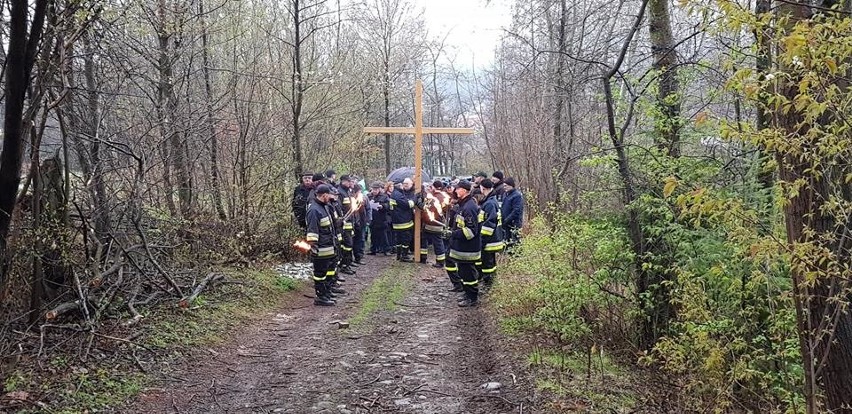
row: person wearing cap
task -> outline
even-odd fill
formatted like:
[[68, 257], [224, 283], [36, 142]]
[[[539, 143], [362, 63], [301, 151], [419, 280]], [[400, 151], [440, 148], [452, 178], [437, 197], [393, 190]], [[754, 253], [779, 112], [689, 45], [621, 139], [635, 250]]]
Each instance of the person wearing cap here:
[[480, 183], [484, 180], [488, 179], [488, 174], [482, 171], [479, 171], [472, 177], [473, 181], [471, 191], [479, 187]]
[[413, 242], [414, 225], [415, 203], [413, 196], [413, 181], [409, 178], [405, 178], [401, 183], [395, 186], [390, 198], [391, 218], [395, 248], [397, 255], [397, 260], [404, 262], [412, 262], [409, 250]]
[[352, 268], [354, 260], [353, 256], [354, 242], [354, 216], [356, 213], [353, 208], [354, 200], [352, 189], [353, 182], [349, 175], [342, 175], [338, 189], [338, 203], [341, 209], [342, 215], [342, 236], [340, 272], [351, 276], [356, 273]]
[[338, 236], [333, 221], [333, 210], [329, 204], [333, 197], [330, 186], [326, 184], [320, 184], [314, 191], [315, 197], [306, 213], [306, 241], [311, 245], [310, 254], [313, 267], [313, 278], [316, 296], [314, 303], [317, 306], [334, 306], [334, 296], [347, 293], [338, 287], [335, 282], [337, 257], [339, 252]]
[[478, 269], [486, 288], [490, 287], [493, 283], [497, 268], [496, 257], [497, 253], [503, 250], [505, 246], [503, 234], [502, 221], [502, 214], [498, 205], [496, 192], [492, 181], [484, 180], [479, 187], [482, 194], [483, 200], [480, 204], [481, 208], [479, 219], [481, 226], [480, 232], [482, 240], [482, 258]]
[[501, 205], [504, 197], [504, 192], [505, 192], [503, 180], [504, 180], [504, 173], [501, 171], [496, 171], [492, 174], [491, 181], [494, 185], [493, 190], [497, 198], [498, 206]]
[[313, 188], [313, 174], [306, 172], [300, 175], [300, 182], [294, 190], [291, 202], [291, 206], [296, 223], [304, 230], [306, 229], [306, 217], [308, 205], [310, 201], [310, 195]]
[[368, 197], [371, 203], [372, 215], [372, 219], [370, 225], [370, 250], [368, 255], [374, 255], [381, 253], [388, 255], [390, 251], [390, 247], [387, 236], [390, 204], [389, 199], [384, 189], [384, 185], [381, 182], [377, 181], [371, 184], [371, 190]]
[[427, 263], [428, 250], [428, 246], [432, 245], [436, 258], [436, 262], [432, 267], [441, 268], [445, 268], [444, 263], [446, 259], [446, 248], [442, 235], [446, 226], [443, 221], [445, 214], [445, 210], [449, 205], [449, 196], [442, 191], [443, 185], [441, 181], [437, 180], [425, 190], [428, 194], [429, 203], [423, 206], [421, 214], [423, 229], [420, 235], [421, 239], [421, 264]]
[[507, 248], [511, 248], [518, 244], [520, 240], [520, 230], [523, 224], [524, 202], [523, 194], [516, 188], [516, 184], [513, 177], [507, 177], [504, 181], [504, 194], [501, 209], [503, 221], [504, 236], [507, 243]]
[[455, 191], [458, 202], [457, 212], [453, 221], [449, 236], [450, 240], [450, 247], [448, 256], [453, 262], [457, 268], [458, 276], [461, 280], [462, 288], [464, 292], [464, 299], [457, 304], [461, 307], [469, 307], [478, 305], [478, 276], [475, 264], [480, 260], [482, 247], [480, 234], [479, 207], [471, 195], [472, 184], [467, 181], [461, 181]]

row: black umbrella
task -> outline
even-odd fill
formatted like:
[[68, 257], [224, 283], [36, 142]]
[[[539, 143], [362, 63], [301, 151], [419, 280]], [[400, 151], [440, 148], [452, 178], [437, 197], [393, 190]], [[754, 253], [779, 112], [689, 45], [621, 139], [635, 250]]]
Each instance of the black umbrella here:
[[[414, 167], [401, 167], [391, 172], [387, 177], [387, 181], [397, 182], [401, 182], [406, 178], [410, 178], [413, 180], [415, 171]], [[431, 176], [423, 170], [421, 173], [421, 178], [424, 183], [431, 182]]]

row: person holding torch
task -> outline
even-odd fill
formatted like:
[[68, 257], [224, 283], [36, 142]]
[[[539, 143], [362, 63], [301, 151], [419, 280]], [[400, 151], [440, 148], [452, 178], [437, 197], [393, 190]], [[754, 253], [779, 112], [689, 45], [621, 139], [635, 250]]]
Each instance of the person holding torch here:
[[313, 267], [313, 277], [316, 295], [315, 306], [335, 306], [334, 295], [345, 293], [342, 289], [337, 288], [334, 284], [335, 269], [339, 253], [337, 239], [338, 235], [333, 221], [332, 208], [329, 204], [333, 196], [331, 187], [326, 184], [321, 184], [315, 190], [315, 197], [311, 202], [306, 215], [306, 240], [310, 247], [310, 255]]

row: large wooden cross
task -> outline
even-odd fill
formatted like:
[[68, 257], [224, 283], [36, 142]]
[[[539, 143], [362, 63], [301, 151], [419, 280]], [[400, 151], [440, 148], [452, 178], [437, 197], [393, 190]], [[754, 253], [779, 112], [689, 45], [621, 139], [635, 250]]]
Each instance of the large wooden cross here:
[[[414, 179], [415, 191], [418, 193], [422, 191], [422, 179], [421, 175], [422, 167], [422, 156], [423, 134], [462, 134], [469, 135], [474, 133], [474, 128], [455, 128], [423, 127], [422, 110], [422, 100], [423, 90], [422, 81], [418, 79], [415, 86], [415, 124], [413, 128], [409, 127], [365, 127], [364, 132], [368, 134], [404, 134], [408, 135], [413, 134], [415, 139], [414, 149], [415, 149], [414, 159], [415, 163], [414, 172]], [[414, 245], [414, 256], [415, 262], [419, 262], [420, 258], [420, 248], [421, 214], [415, 214]]]

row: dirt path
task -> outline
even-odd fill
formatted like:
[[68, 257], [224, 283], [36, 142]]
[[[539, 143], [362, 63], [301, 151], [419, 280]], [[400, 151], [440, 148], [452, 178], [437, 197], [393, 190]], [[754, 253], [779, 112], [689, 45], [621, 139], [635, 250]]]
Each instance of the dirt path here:
[[[395, 263], [388, 258], [372, 258], [344, 285], [349, 292], [334, 308], [313, 307], [311, 299], [305, 297], [255, 326], [247, 327], [233, 342], [171, 374], [161, 387], [147, 390], [133, 408], [134, 412], [166, 412], [197, 413], [221, 412], [334, 413], [537, 413], [531, 405], [533, 397], [524, 377], [500, 350], [500, 341], [483, 309], [458, 309], [455, 295], [446, 292], [447, 282], [444, 272], [426, 266]], [[353, 321], [350, 329], [339, 329], [335, 321]], [[482, 385], [490, 382], [502, 384], [497, 390], [484, 389]]]

